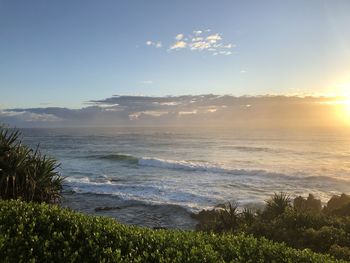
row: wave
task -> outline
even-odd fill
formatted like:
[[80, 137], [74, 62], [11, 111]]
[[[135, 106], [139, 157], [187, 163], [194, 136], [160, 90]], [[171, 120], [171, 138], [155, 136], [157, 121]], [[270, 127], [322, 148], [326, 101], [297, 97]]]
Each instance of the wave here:
[[112, 183], [114, 182], [108, 180], [104, 182], [97, 182], [94, 180], [87, 177], [78, 178], [68, 177], [63, 189], [63, 194], [91, 194], [99, 196], [110, 196], [115, 198], [120, 201], [122, 201], [124, 206], [129, 202], [142, 202], [149, 205], [175, 205], [180, 206], [189, 211], [196, 211], [204, 208], [197, 204], [204, 198], [199, 194], [188, 193], [179, 191], [179, 192], [166, 191], [164, 195], [164, 190], [159, 188], [157, 185], [135, 185]]
[[262, 152], [273, 153], [277, 153], [282, 151], [282, 149], [277, 149], [265, 147], [261, 147], [247, 146], [224, 146], [224, 148], [230, 148], [238, 151], [249, 152]]
[[219, 165], [206, 162], [180, 160], [180, 161], [148, 157], [143, 157], [138, 159], [138, 165], [146, 167], [153, 167], [157, 168], [177, 170], [194, 171], [204, 172], [223, 173], [236, 173], [238, 174], [245, 170], [237, 169], [230, 169]]
[[108, 155], [101, 155], [96, 158], [120, 162], [126, 162], [133, 165], [137, 165], [140, 167], [148, 167], [171, 170], [175, 170], [193, 172], [200, 172], [220, 174], [227, 174], [241, 176], [250, 176], [267, 177], [275, 179], [287, 179], [293, 180], [297, 179], [301, 180], [336, 181], [341, 181], [341, 178], [335, 178], [331, 176], [327, 176], [300, 174], [285, 174], [285, 173], [269, 171], [261, 169], [246, 169], [234, 168], [201, 160], [195, 160], [191, 161], [185, 160], [174, 160], [164, 159], [152, 157], [143, 157], [139, 158], [135, 156], [124, 154], [112, 154]]
[[139, 158], [135, 156], [124, 154], [110, 154], [108, 155], [104, 155], [90, 156], [87, 158], [94, 158], [113, 161], [120, 162], [126, 162], [132, 164], [136, 164], [141, 167], [151, 167], [165, 169], [178, 170], [198, 172], [226, 173], [235, 174], [257, 174], [263, 172], [262, 170], [253, 170], [235, 169], [227, 168], [218, 164], [211, 163], [201, 160], [192, 161], [182, 160], [170, 160], [158, 158], [150, 157], [143, 157]]
[[100, 155], [88, 156], [88, 158], [95, 158], [105, 160], [117, 161], [121, 162], [125, 162], [137, 164], [139, 158], [136, 157], [131, 155], [125, 154], [111, 154], [107, 155]]
[[292, 180], [319, 181], [332, 181], [336, 182], [343, 181], [342, 179], [329, 176], [314, 175], [300, 174], [288, 174], [276, 172], [269, 171], [260, 169], [236, 169], [223, 166], [215, 164], [199, 162], [181, 161], [167, 160], [155, 158], [140, 158], [138, 162], [139, 166], [153, 167], [165, 169], [180, 170], [198, 172], [203, 172], [234, 175], [241, 176], [269, 178], [275, 179]]

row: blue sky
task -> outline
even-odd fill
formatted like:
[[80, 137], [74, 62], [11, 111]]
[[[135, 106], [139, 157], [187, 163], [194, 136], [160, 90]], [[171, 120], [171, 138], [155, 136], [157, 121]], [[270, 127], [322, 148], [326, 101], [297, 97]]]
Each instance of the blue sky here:
[[0, 0], [0, 108], [61, 106], [60, 107], [80, 108], [86, 101], [108, 98], [115, 94], [157, 96], [192, 94], [231, 94], [235, 96], [269, 94], [330, 94], [350, 87], [350, 1], [344, 0], [242, 1], [199, 1], [194, 0], [164, 1], [107, 1], [73, 0], [48, 1]]

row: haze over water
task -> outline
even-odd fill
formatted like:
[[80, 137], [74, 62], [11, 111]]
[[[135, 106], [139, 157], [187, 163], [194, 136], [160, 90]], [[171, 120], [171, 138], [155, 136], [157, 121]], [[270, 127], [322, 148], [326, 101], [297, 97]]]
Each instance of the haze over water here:
[[[275, 192], [286, 192], [292, 196], [312, 194], [324, 201], [334, 194], [350, 191], [350, 133], [338, 130], [313, 130], [294, 132], [290, 130], [268, 130], [198, 129], [162, 128], [87, 128], [85, 129], [24, 129], [24, 142], [34, 147], [39, 141], [43, 152], [57, 158], [61, 163], [61, 174], [67, 178], [64, 187], [65, 205], [82, 211], [112, 216], [126, 223], [153, 226], [192, 228], [196, 224], [190, 218], [188, 213], [210, 208], [227, 201], [235, 201], [241, 206], [259, 206]], [[95, 207], [115, 207], [122, 208], [108, 211], [94, 212]]]

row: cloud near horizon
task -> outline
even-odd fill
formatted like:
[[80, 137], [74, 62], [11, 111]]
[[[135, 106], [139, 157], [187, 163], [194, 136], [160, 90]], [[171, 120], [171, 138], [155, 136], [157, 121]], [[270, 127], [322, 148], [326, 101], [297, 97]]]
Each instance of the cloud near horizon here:
[[250, 96], [236, 97], [228, 95], [218, 95], [208, 94], [206, 95], [193, 95], [158, 97], [136, 96], [120, 96], [116, 95], [105, 99], [88, 101], [86, 107], [79, 109], [73, 109], [54, 107], [20, 109], [22, 108], [0, 110], [0, 122], [21, 127], [57, 127], [102, 126], [186, 126], [190, 127], [197, 126], [224, 127], [251, 128], [298, 127], [323, 127], [338, 126], [342, 124], [334, 115], [334, 98], [271, 96]]

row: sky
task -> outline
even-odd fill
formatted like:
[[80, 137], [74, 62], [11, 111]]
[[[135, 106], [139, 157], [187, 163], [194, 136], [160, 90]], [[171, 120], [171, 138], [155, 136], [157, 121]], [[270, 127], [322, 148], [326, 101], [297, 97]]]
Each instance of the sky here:
[[76, 109], [84, 107], [90, 100], [101, 100], [116, 95], [153, 96], [157, 97], [168, 96], [211, 94], [240, 96], [245, 95], [333, 95], [350, 88], [350, 0], [340, 0], [241, 1], [229, 0], [208, 1], [190, 0], [169, 1], [141, 0], [118, 1], [64, 0], [56, 1], [46, 0], [0, 0], [0, 109], [44, 107], [66, 107]]

